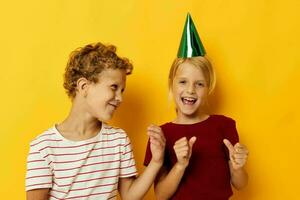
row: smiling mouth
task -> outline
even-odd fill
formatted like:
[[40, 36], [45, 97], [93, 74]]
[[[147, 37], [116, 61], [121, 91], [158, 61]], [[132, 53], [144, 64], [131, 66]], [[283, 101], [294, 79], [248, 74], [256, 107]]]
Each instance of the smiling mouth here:
[[114, 104], [109, 103], [110, 106], [114, 107], [114, 109], [117, 109], [118, 106]]
[[182, 97], [181, 99], [184, 105], [191, 105], [196, 104], [194, 103], [198, 100], [196, 98], [190, 97]]

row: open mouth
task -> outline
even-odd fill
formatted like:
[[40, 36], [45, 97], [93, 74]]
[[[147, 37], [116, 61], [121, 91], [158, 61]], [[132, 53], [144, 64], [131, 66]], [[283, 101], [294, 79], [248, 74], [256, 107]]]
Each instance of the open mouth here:
[[197, 99], [192, 97], [182, 97], [181, 99], [184, 105], [192, 105], [196, 103]]

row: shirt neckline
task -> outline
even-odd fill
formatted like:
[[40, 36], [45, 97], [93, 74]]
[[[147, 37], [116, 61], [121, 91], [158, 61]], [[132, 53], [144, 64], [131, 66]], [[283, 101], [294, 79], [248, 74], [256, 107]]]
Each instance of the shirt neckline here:
[[197, 125], [205, 123], [210, 120], [210, 117], [211, 119], [213, 115], [209, 115], [207, 118], [201, 121], [195, 123], [189, 124], [183, 124], [171, 122], [167, 123], [169, 124], [177, 126], [190, 126]]
[[66, 138], [61, 134], [57, 128], [57, 124], [54, 124], [53, 129], [57, 136], [64, 141], [71, 143], [86, 143], [96, 141], [100, 136], [103, 131], [105, 126], [106, 126], [106, 124], [102, 122], [101, 128], [97, 134], [91, 138], [90, 138], [83, 140], [77, 140], [79, 141], [71, 140]]

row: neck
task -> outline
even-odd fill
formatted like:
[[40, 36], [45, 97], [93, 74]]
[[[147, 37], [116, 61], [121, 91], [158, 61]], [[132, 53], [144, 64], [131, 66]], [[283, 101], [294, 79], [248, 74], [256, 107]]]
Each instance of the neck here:
[[176, 119], [173, 121], [174, 123], [183, 124], [192, 124], [200, 122], [205, 120], [210, 116], [206, 113], [196, 113], [193, 115], [183, 115], [181, 114], [177, 115]]
[[97, 135], [101, 128], [102, 124], [98, 119], [94, 118], [88, 113], [87, 113], [82, 109], [78, 106], [74, 106], [74, 104], [73, 104], [70, 112], [66, 119], [56, 127], [59, 130], [62, 135], [68, 139], [73, 140], [75, 141], [88, 139], [93, 137]]

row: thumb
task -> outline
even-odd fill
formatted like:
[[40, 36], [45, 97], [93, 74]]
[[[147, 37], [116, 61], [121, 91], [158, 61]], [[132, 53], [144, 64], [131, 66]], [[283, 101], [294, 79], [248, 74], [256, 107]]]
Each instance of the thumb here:
[[228, 139], [224, 139], [223, 141], [226, 147], [228, 148], [229, 152], [229, 153], [233, 153], [234, 152], [234, 148], [230, 141]]
[[190, 149], [192, 149], [193, 146], [197, 138], [194, 136], [191, 138], [190, 137], [189, 144]]

